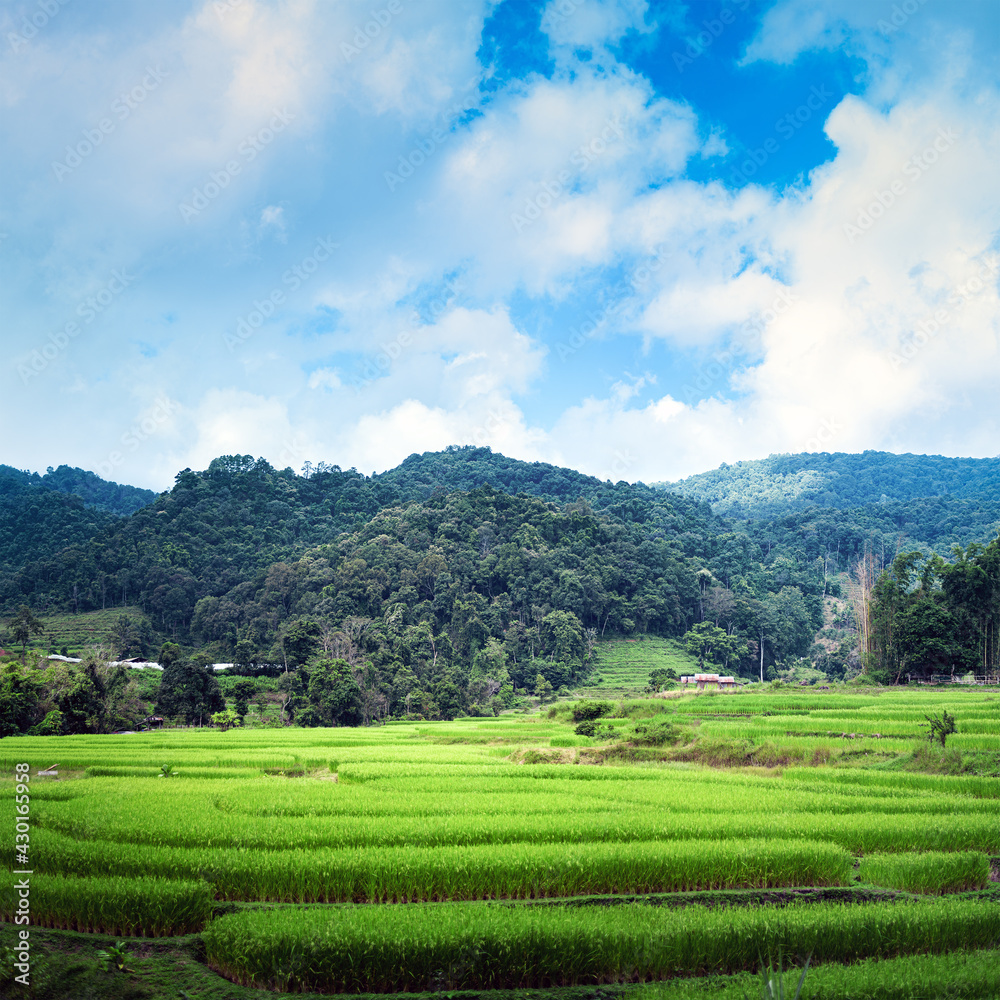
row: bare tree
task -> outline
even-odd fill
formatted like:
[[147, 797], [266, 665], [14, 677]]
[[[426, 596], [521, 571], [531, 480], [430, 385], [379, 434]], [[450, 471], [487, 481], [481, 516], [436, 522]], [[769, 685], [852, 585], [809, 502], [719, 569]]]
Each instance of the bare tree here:
[[874, 638], [872, 632], [872, 596], [880, 571], [874, 552], [866, 546], [864, 553], [854, 568], [849, 590], [858, 630], [858, 650], [862, 663], [863, 672], [867, 672], [871, 654], [874, 652]]

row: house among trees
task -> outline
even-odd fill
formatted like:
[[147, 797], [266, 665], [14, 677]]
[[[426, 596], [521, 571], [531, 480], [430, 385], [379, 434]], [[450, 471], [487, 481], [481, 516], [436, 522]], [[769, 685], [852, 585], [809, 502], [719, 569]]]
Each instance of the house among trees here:
[[737, 686], [735, 676], [721, 676], [716, 673], [698, 673], [693, 675], [685, 675], [680, 678], [682, 688], [690, 688], [694, 686], [697, 691], [712, 690], [734, 690]]

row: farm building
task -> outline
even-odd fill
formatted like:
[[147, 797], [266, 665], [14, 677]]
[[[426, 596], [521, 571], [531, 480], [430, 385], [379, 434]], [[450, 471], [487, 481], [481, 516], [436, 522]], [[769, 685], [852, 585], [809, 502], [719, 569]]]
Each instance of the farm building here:
[[734, 690], [738, 687], [734, 676], [721, 676], [716, 673], [699, 673], [694, 675], [687, 675], [680, 678], [682, 688], [694, 688], [699, 691], [708, 690]]

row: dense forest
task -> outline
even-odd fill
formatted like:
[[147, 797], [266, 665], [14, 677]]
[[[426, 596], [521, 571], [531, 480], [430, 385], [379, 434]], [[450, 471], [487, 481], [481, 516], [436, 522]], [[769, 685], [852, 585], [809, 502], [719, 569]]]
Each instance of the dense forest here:
[[770, 456], [766, 459], [737, 462], [672, 483], [655, 484], [663, 489], [708, 502], [717, 513], [736, 518], [771, 518], [813, 506], [841, 509], [868, 508], [876, 504], [893, 504], [896, 515], [906, 517], [905, 504], [929, 498], [972, 501], [966, 512], [981, 505], [992, 526], [1000, 525], [1000, 458], [974, 459], [867, 451], [861, 454], [821, 453]]
[[896, 682], [908, 675], [971, 673], [983, 675], [995, 672], [1000, 658], [1000, 540], [995, 539], [985, 546], [974, 543], [963, 550], [957, 548], [951, 561], [914, 551], [898, 555], [887, 570], [877, 574], [869, 568], [862, 603], [865, 612], [861, 640], [869, 671], [884, 682]]
[[83, 500], [86, 506], [121, 516], [127, 516], [152, 502], [157, 495], [154, 491], [104, 480], [92, 472], [64, 465], [54, 469], [50, 466], [44, 475], [18, 470], [8, 465], [0, 465], [0, 479], [12, 479], [23, 484], [74, 496]]
[[[138, 608], [139, 618], [122, 617], [107, 638], [119, 654], [169, 657], [180, 688], [206, 692], [180, 714], [199, 717], [218, 701], [203, 664], [224, 660], [246, 674], [281, 674], [287, 714], [315, 723], [469, 711], [497, 711], [520, 693], [573, 687], [588, 675], [594, 646], [602, 637], [651, 634], [681, 638], [699, 662], [750, 677], [773, 678], [807, 662], [835, 680], [864, 670], [882, 679], [954, 671], [995, 669], [999, 651], [993, 614], [1000, 592], [996, 580], [996, 510], [988, 491], [1000, 472], [1000, 462], [880, 455], [773, 456], [764, 463], [740, 463], [675, 485], [682, 493], [636, 484], [602, 482], [567, 469], [509, 459], [486, 448], [458, 447], [410, 457], [397, 468], [371, 477], [324, 463], [283, 471], [250, 456], [222, 456], [200, 472], [183, 469], [171, 490], [159, 495], [135, 491], [64, 466], [41, 477], [0, 467], [0, 604], [7, 616]], [[111, 683], [92, 662], [85, 688], [92, 693]]]

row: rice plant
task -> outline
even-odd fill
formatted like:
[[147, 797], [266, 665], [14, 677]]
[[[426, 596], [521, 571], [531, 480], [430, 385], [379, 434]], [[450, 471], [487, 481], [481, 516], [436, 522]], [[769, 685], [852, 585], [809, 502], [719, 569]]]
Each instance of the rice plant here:
[[975, 852], [925, 852], [914, 854], [872, 854], [861, 859], [858, 874], [862, 882], [915, 893], [934, 894], [982, 889], [988, 885], [990, 877], [990, 861], [986, 855]]
[[541, 986], [661, 979], [677, 975], [726, 974], [757, 967], [759, 952], [812, 953], [815, 960], [850, 962], [863, 958], [993, 947], [1000, 932], [1000, 909], [993, 904], [963, 900], [933, 900], [891, 904], [790, 906], [783, 909], [710, 910], [696, 905], [677, 911], [640, 905], [577, 909], [489, 904], [420, 904], [401, 908], [355, 907], [336, 909], [306, 908], [239, 912], [216, 920], [203, 932], [209, 965], [241, 984], [289, 991], [390, 992], [426, 990], [447, 974], [454, 989], [521, 989]]

